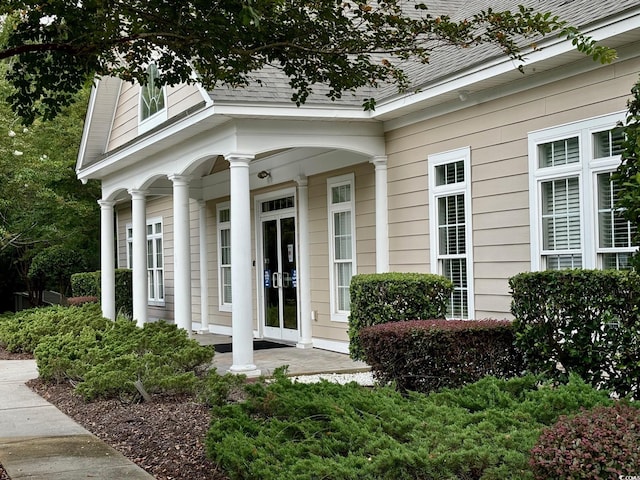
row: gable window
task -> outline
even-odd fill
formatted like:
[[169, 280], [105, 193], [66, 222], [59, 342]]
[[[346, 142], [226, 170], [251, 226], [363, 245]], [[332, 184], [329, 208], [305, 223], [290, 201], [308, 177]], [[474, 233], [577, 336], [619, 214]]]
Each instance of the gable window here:
[[[149, 304], [164, 304], [165, 299], [164, 294], [164, 269], [163, 246], [163, 228], [162, 219], [147, 219], [146, 229], [147, 237], [147, 249], [146, 253], [147, 259], [148, 297]], [[133, 230], [131, 224], [126, 224], [127, 248], [127, 267], [132, 269], [133, 259]]]
[[350, 296], [349, 289], [352, 276], [356, 273], [356, 250], [354, 174], [350, 174], [327, 179], [329, 244], [330, 266], [330, 297], [332, 320], [341, 321], [346, 321], [350, 310]]
[[167, 119], [166, 98], [165, 88], [158, 83], [159, 73], [155, 64], [150, 64], [147, 70], [147, 81], [146, 85], [141, 86], [140, 95], [140, 130], [143, 132], [152, 128], [161, 123]]
[[622, 118], [622, 114], [613, 114], [529, 134], [530, 185], [532, 238], [532, 270], [579, 268], [629, 269], [629, 257], [637, 247], [631, 241], [634, 231], [633, 226], [623, 218], [621, 211], [615, 205], [618, 186], [610, 176], [619, 164], [623, 138], [623, 131], [615, 125]]
[[218, 274], [219, 296], [219, 304], [220, 310], [227, 311], [231, 311], [232, 299], [231, 276], [231, 246], [230, 207], [228, 203], [217, 205], [217, 227], [218, 249]]
[[470, 186], [470, 148], [463, 148], [457, 150], [429, 156], [429, 188], [431, 255], [431, 270], [451, 280], [455, 284], [448, 303], [447, 317], [466, 319], [473, 315], [473, 263], [472, 258]]

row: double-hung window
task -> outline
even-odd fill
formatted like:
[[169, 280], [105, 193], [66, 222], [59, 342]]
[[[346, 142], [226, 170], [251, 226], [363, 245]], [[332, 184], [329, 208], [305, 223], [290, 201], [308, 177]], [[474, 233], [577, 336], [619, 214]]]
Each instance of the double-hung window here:
[[231, 239], [230, 216], [230, 207], [228, 203], [218, 204], [217, 211], [218, 264], [219, 306], [221, 311], [230, 311], [232, 303], [231, 270]]
[[530, 174], [532, 270], [576, 268], [588, 268], [621, 269], [628, 268], [629, 255], [637, 248], [631, 241], [634, 231], [632, 225], [624, 219], [616, 204], [617, 183], [612, 180], [611, 175], [620, 162], [621, 145], [623, 140], [622, 130], [615, 125], [622, 118], [623, 114], [612, 114], [605, 116], [535, 132], [529, 134], [529, 152]]
[[[155, 304], [163, 304], [165, 300], [164, 270], [163, 233], [163, 225], [161, 217], [160, 218], [148, 219], [146, 225], [147, 248], [146, 250], [148, 287], [147, 285], [148, 297], [148, 302]], [[133, 230], [132, 225], [126, 224], [127, 246], [127, 264], [128, 268], [132, 268], [133, 262]]]
[[429, 174], [430, 243], [432, 272], [442, 275], [451, 280], [454, 286], [448, 304], [447, 317], [465, 319], [474, 315], [473, 296], [473, 276], [470, 171], [470, 148], [463, 148], [428, 156]]
[[356, 273], [356, 246], [355, 223], [355, 202], [354, 179], [353, 173], [331, 178], [327, 181], [329, 243], [330, 247], [330, 286], [331, 290], [330, 297], [332, 320], [341, 321], [347, 321], [350, 308], [350, 284], [352, 276]]

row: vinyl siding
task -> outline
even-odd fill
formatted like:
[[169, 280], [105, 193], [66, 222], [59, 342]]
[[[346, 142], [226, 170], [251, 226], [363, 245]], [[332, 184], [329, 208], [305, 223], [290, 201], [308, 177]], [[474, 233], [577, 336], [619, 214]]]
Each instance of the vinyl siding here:
[[[116, 109], [107, 150], [110, 151], [121, 146], [134, 139], [138, 136], [140, 87], [136, 84], [128, 83], [123, 83]], [[167, 87], [167, 98], [168, 118], [171, 118], [192, 107], [203, 101], [203, 97], [199, 89], [194, 85], [182, 85], [173, 87]]]
[[338, 341], [347, 341], [348, 323], [332, 321], [330, 311], [329, 257], [328, 243], [329, 239], [327, 208], [327, 179], [349, 173], [355, 173], [356, 250], [357, 273], [375, 273], [375, 176], [373, 164], [363, 163], [347, 169], [342, 169], [310, 177], [308, 184], [309, 206], [309, 243], [311, 286], [311, 309], [318, 312], [317, 319], [312, 325], [313, 337]]
[[631, 87], [637, 79], [640, 59], [626, 61], [530, 90], [388, 132], [387, 143], [389, 179], [390, 259], [391, 269], [398, 271], [430, 271], [429, 248], [427, 156], [466, 146], [471, 146], [471, 164], [474, 273], [476, 318], [510, 318], [510, 299], [508, 277], [530, 269], [529, 195], [527, 145], [527, 132], [623, 110]]

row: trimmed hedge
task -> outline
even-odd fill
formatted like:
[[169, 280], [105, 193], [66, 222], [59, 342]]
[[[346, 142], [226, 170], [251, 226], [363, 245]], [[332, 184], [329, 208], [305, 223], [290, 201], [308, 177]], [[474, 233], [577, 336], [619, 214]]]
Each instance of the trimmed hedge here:
[[531, 454], [530, 464], [537, 480], [559, 479], [576, 480], [590, 479], [597, 480], [603, 479], [636, 478], [640, 461], [640, 430], [638, 426], [640, 422], [640, 411], [637, 406], [621, 403], [611, 406], [600, 406], [588, 411], [584, 411], [573, 417], [561, 416], [556, 424], [544, 430]]
[[397, 322], [367, 327], [361, 330], [360, 338], [365, 360], [371, 367], [376, 378], [382, 382], [394, 382], [401, 391], [411, 391], [429, 392], [445, 387], [456, 387], [476, 381], [488, 375], [503, 378], [515, 377], [524, 371], [521, 353], [513, 346], [514, 336], [511, 322], [490, 320], [473, 321], [459, 320], [419, 320], [417, 321]]
[[516, 346], [523, 352], [526, 368], [531, 372], [543, 374], [563, 382], [569, 373], [575, 373], [596, 387], [612, 390], [621, 395], [631, 394], [637, 397], [640, 392], [640, 276], [634, 272], [590, 270], [565, 270], [523, 273], [509, 279], [513, 297], [511, 309], [515, 319]]
[[[116, 312], [123, 314], [129, 317], [133, 315], [132, 294], [132, 271], [129, 269], [115, 269], [115, 292]], [[87, 272], [74, 274], [71, 278], [72, 291], [73, 297], [79, 297], [92, 296], [100, 298], [101, 294], [101, 290], [100, 286], [101, 280], [101, 271]]]
[[350, 287], [351, 308], [349, 319], [349, 335], [350, 343], [349, 347], [351, 358], [364, 361], [364, 353], [360, 343], [359, 332], [364, 327], [392, 322], [421, 319], [444, 318], [450, 294], [454, 286], [447, 278], [433, 274], [405, 273], [385, 273], [383, 274], [360, 274], [352, 277]]

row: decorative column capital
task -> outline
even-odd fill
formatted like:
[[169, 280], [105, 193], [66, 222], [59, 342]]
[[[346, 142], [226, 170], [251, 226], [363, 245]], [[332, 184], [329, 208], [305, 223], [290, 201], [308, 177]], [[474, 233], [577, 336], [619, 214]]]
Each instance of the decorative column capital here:
[[381, 168], [386, 168], [387, 166], [387, 156], [374, 156], [370, 161], [370, 163], [374, 165], [376, 169]]
[[255, 158], [255, 155], [249, 154], [235, 153], [225, 154], [225, 158], [230, 164], [230, 168], [237, 167], [243, 167], [248, 166], [251, 161]]
[[112, 209], [115, 205], [115, 201], [99, 199], [97, 202], [103, 210], [108, 210]]
[[299, 187], [304, 187], [308, 186], [308, 177], [304, 175], [300, 175], [295, 178], [295, 181]]
[[167, 178], [171, 181], [172, 181], [174, 186], [188, 186], [191, 181], [192, 181], [192, 177], [187, 175], [171, 174], [173, 175], [168, 175]]
[[146, 197], [148, 193], [148, 191], [147, 190], [133, 189], [129, 189], [128, 192], [132, 199], [142, 199]]

